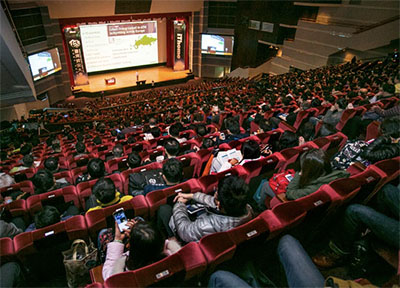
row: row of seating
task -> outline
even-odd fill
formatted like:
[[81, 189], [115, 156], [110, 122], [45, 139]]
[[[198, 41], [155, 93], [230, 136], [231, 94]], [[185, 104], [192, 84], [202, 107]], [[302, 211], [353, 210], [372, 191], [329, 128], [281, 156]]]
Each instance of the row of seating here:
[[[200, 262], [204, 264], [205, 257], [207, 268], [197, 269], [196, 273], [211, 272], [220, 264], [232, 259], [237, 251], [243, 246], [254, 245], [265, 242], [301, 224], [306, 224], [314, 230], [328, 217], [334, 215], [336, 210], [356, 197], [370, 198], [385, 184], [399, 177], [399, 170], [392, 168], [400, 165], [400, 157], [382, 161], [370, 166], [363, 172], [345, 179], [339, 179], [322, 186], [314, 193], [296, 200], [282, 203], [270, 210], [265, 211], [249, 222], [229, 231], [215, 233], [204, 237], [197, 243], [202, 253], [191, 256], [191, 260], [196, 262], [196, 270]], [[86, 287], [124, 287], [128, 285], [132, 287], [142, 287], [151, 285], [170, 277], [175, 281], [189, 279], [188, 275], [194, 276], [193, 266], [188, 268], [185, 261], [179, 262], [181, 255], [174, 257], [170, 256], [160, 261], [137, 270], [121, 273], [111, 277], [103, 283], [94, 283]], [[187, 250], [181, 250], [182, 255]], [[188, 245], [195, 246], [196, 242]], [[188, 249], [186, 245], [183, 249]]]

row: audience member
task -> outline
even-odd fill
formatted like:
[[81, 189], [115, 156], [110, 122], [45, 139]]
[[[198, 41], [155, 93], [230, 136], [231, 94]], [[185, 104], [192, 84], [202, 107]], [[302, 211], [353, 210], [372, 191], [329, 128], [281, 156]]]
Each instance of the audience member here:
[[[247, 204], [247, 199], [248, 187], [244, 180], [234, 176], [230, 176], [219, 181], [218, 189], [213, 196], [199, 192], [194, 194], [188, 193], [179, 193], [175, 198], [175, 204], [173, 208], [168, 205], [161, 206], [158, 212], [158, 222], [160, 227], [163, 227], [164, 231], [168, 237], [172, 237], [176, 235], [185, 242], [198, 241], [203, 236], [217, 232], [227, 231], [252, 219], [254, 215], [251, 206]], [[194, 200], [192, 206], [196, 208], [204, 207], [193, 222], [189, 217], [187, 205], [189, 200]]]
[[[113, 242], [108, 243], [106, 260], [102, 271], [103, 279], [106, 280], [112, 275], [129, 270], [135, 270], [160, 260], [166, 256], [171, 255], [176, 252], [181, 248], [180, 244], [175, 240], [171, 239], [170, 240], [163, 238], [159, 230], [148, 223], [133, 219], [128, 222], [129, 229], [124, 230], [121, 234], [117, 222], [115, 225], [115, 236]], [[129, 251], [124, 253], [125, 243], [129, 243]]]
[[87, 173], [79, 176], [76, 180], [76, 184], [77, 184], [99, 178], [105, 176], [105, 166], [103, 161], [99, 158], [94, 158], [89, 161], [87, 165]]
[[68, 186], [72, 185], [71, 184], [66, 182], [56, 182], [53, 175], [50, 171], [46, 170], [40, 170], [33, 176], [32, 181], [33, 185], [34, 183], [35, 190], [35, 194], [41, 194]]
[[122, 196], [120, 192], [116, 188], [113, 181], [108, 178], [101, 177], [94, 185], [92, 188], [92, 195], [86, 200], [85, 209], [88, 212], [99, 209], [114, 205], [119, 203], [131, 200], [133, 197], [129, 195]]

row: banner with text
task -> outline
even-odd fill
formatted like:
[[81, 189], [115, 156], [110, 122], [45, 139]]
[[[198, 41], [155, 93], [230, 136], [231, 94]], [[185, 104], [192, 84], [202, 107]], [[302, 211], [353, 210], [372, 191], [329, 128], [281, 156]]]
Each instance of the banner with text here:
[[71, 61], [72, 70], [74, 81], [75, 86], [85, 85], [89, 84], [88, 75], [86, 71], [81, 41], [80, 30], [78, 27], [68, 27], [64, 29], [65, 40], [68, 47], [69, 56]]
[[180, 71], [185, 70], [185, 52], [186, 30], [186, 26], [184, 21], [182, 20], [175, 20], [174, 23], [174, 64], [173, 66], [175, 71]]

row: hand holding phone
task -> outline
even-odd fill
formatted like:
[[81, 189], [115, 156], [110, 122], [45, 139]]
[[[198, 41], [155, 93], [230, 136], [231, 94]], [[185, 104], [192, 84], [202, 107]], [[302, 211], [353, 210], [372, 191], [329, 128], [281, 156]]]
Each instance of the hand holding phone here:
[[124, 212], [124, 209], [122, 208], [118, 208], [113, 214], [113, 216], [119, 229], [120, 233], [124, 233], [124, 230], [128, 230], [131, 228], [126, 224], [128, 224], [128, 220]]

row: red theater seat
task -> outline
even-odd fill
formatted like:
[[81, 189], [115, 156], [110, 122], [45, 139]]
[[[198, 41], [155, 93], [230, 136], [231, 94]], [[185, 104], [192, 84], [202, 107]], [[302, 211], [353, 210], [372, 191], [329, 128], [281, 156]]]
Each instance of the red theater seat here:
[[208, 271], [213, 271], [217, 265], [229, 260], [234, 256], [236, 249], [236, 245], [230, 237], [228, 232], [218, 232], [202, 237], [199, 242], [199, 245], [207, 261], [208, 267]]
[[166, 204], [169, 197], [174, 197], [178, 193], [193, 193], [200, 192], [201, 188], [196, 179], [190, 179], [190, 180], [174, 186], [161, 190], [152, 191], [145, 196], [147, 202], [149, 207], [150, 218], [153, 218], [155, 216], [156, 212], [161, 205]]
[[16, 191], [20, 191], [25, 192], [32, 195], [33, 193], [34, 195], [34, 189], [33, 185], [31, 181], [25, 181], [18, 183], [8, 187], [1, 188], [0, 191], [1, 194], [3, 198], [10, 195], [12, 192]]
[[129, 169], [128, 163], [127, 161], [128, 156], [125, 156], [120, 158], [114, 159], [112, 159], [106, 162], [105, 165], [107, 173], [111, 174], [112, 173], [115, 171], [123, 172], [124, 171]]
[[235, 167], [225, 171], [216, 174], [208, 175], [203, 176], [198, 179], [198, 182], [201, 188], [203, 193], [209, 194], [215, 192], [218, 186], [218, 182], [225, 177], [230, 177], [228, 176], [234, 175], [244, 179], [246, 179], [248, 175], [246, 171], [243, 167], [239, 166], [235, 166]]
[[84, 217], [79, 215], [44, 228], [38, 229], [30, 232], [26, 232], [16, 235], [13, 240], [16, 254], [25, 267], [29, 267], [31, 273], [37, 277], [45, 277], [48, 279], [55, 275], [63, 275], [65, 270], [63, 264], [61, 252], [69, 249], [73, 240], [78, 239], [88, 240], [88, 237], [86, 225]]
[[76, 190], [74, 186], [70, 186], [51, 191], [46, 193], [35, 195], [30, 196], [26, 201], [28, 210], [32, 218], [36, 212], [41, 210], [43, 206], [50, 205], [55, 207], [62, 213], [70, 204], [75, 205], [78, 209], [81, 207], [78, 196]]
[[72, 170], [71, 171], [71, 176], [73, 180], [73, 184], [74, 182], [76, 185], [76, 181], [78, 177], [86, 173], [87, 171], [87, 166], [82, 166], [84, 167], [79, 167]]
[[11, 238], [5, 237], [7, 238], [0, 238], [0, 258], [2, 265], [5, 263], [12, 261], [15, 259], [15, 254], [13, 241]]
[[176, 253], [150, 265], [131, 271], [121, 273], [112, 276], [105, 281], [104, 287], [146, 287], [155, 285], [164, 287], [172, 285], [175, 286], [179, 285], [182, 281], [187, 280], [205, 271], [206, 267], [206, 262], [197, 243], [189, 243]]

